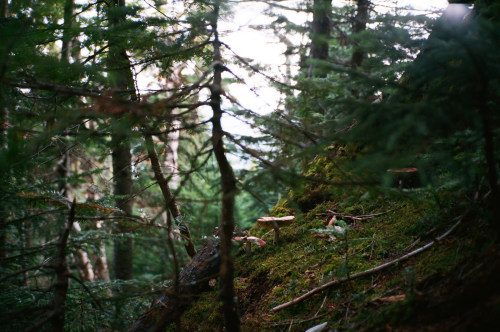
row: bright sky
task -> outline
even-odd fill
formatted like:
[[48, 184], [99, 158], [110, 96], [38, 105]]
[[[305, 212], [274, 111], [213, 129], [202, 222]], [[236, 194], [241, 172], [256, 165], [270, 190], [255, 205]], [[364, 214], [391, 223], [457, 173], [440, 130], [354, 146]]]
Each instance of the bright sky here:
[[[282, 80], [285, 78], [286, 70], [285, 62], [286, 58], [282, 55], [286, 47], [277, 41], [276, 37], [269, 31], [258, 31], [251, 26], [267, 24], [272, 20], [263, 13], [268, 6], [262, 3], [254, 2], [242, 2], [233, 6], [233, 16], [220, 23], [220, 27], [225, 33], [220, 38], [226, 43], [240, 56], [251, 59], [266, 66], [268, 74]], [[276, 108], [280, 99], [279, 93], [268, 85], [267, 81], [262, 76], [256, 75], [249, 77], [245, 71], [230, 65], [231, 69], [247, 82], [248, 86], [241, 84], [230, 84], [230, 93], [245, 107], [262, 114], [270, 112]], [[410, 8], [412, 13], [419, 14], [430, 13], [434, 11], [439, 12], [445, 9], [448, 4], [448, 0], [394, 0], [390, 1], [374, 0], [371, 2], [376, 6], [376, 10], [380, 12], [389, 11], [395, 8]], [[253, 132], [246, 125], [234, 119], [226, 117], [223, 124], [230, 132], [250, 134]], [[308, 15], [281, 10], [288, 19], [296, 23], [302, 23], [311, 19]], [[300, 0], [279, 1], [280, 5], [294, 8]], [[342, 6], [353, 3], [353, 1], [333, 0], [333, 6]], [[300, 37], [296, 35], [294, 42], [300, 42]], [[272, 11], [278, 12], [277, 8]]]

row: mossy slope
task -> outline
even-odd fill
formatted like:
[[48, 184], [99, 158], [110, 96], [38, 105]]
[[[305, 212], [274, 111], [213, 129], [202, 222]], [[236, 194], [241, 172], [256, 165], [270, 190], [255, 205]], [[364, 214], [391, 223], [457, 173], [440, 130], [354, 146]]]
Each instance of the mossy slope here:
[[[466, 206], [460, 203], [460, 195], [452, 191], [435, 192], [423, 189], [404, 191], [389, 188], [367, 189], [360, 187], [347, 187], [323, 186], [319, 188], [308, 186], [299, 191], [292, 192], [278, 203], [271, 212], [276, 216], [292, 214], [297, 217], [292, 227], [283, 228], [279, 244], [272, 245], [272, 232], [257, 225], [250, 229], [250, 234], [264, 239], [269, 245], [253, 249], [253, 256], [247, 257], [242, 247], [235, 251], [236, 278], [235, 283], [243, 331], [302, 331], [319, 323], [328, 322], [328, 328], [335, 330], [390, 330], [399, 326], [405, 329], [426, 330], [414, 318], [427, 313], [421, 308], [434, 302], [426, 298], [429, 303], [422, 300], [422, 296], [435, 294], [437, 289], [444, 294], [451, 294], [444, 283], [440, 286], [432, 283], [434, 279], [455, 280], [457, 271], [466, 276], [460, 281], [466, 284], [471, 276], [482, 275], [481, 265], [470, 263], [482, 261], [486, 254], [497, 263], [499, 257], [494, 238], [490, 236], [480, 214], [474, 213], [452, 234], [430, 249], [402, 263], [375, 274], [344, 283], [278, 312], [270, 311], [275, 306], [291, 300], [328, 281], [374, 267], [405, 254], [431, 241], [451, 227], [455, 218], [465, 212]], [[182, 318], [182, 328], [187, 331], [222, 331], [222, 321], [217, 294], [218, 288], [214, 285], [214, 290], [203, 295]], [[365, 220], [355, 220], [338, 216], [337, 224], [347, 229], [345, 234], [336, 233], [326, 226], [333, 216], [330, 211], [352, 216], [379, 214]], [[491, 272], [484, 272], [486, 281], [491, 281]], [[499, 296], [487, 299], [498, 305]], [[428, 325], [437, 324], [431, 318]], [[461, 271], [460, 266], [467, 266], [467, 270]]]

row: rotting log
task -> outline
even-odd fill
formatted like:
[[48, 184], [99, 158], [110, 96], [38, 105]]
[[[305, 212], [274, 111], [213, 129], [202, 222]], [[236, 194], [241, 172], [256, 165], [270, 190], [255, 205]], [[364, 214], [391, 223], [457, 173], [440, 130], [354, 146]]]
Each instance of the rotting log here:
[[218, 276], [220, 265], [220, 257], [219, 253], [220, 243], [212, 241], [204, 245], [184, 268], [179, 275], [179, 283], [177, 291], [174, 286], [169, 286], [159, 298], [155, 300], [150, 309], [139, 317], [129, 328], [127, 332], [163, 331], [167, 325], [176, 321], [189, 306], [192, 301], [200, 294], [210, 288], [209, 280]]

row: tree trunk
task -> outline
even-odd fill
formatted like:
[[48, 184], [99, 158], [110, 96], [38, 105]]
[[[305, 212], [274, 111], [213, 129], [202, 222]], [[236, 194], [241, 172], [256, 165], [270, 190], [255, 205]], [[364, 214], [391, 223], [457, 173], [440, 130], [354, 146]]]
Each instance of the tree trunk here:
[[[370, 0], [357, 0], [357, 9], [352, 26], [353, 34], [356, 34], [365, 30], [369, 16], [369, 12]], [[364, 52], [355, 45], [353, 53], [351, 59], [351, 67], [358, 67], [362, 64], [364, 57]]]
[[57, 245], [58, 249], [58, 252], [55, 265], [55, 269], [57, 277], [54, 287], [54, 307], [53, 316], [51, 320], [52, 324], [52, 331], [64, 331], [65, 313], [65, 306], [66, 296], [69, 285], [69, 277], [70, 273], [66, 264], [66, 250], [69, 233], [73, 225], [75, 214], [76, 201], [73, 200], [65, 229], [63, 232]]
[[[112, 140], [111, 144], [114, 184], [114, 196], [122, 196], [115, 200], [117, 208], [122, 209], [127, 215], [132, 215], [132, 199], [130, 198], [133, 193], [131, 165], [132, 165], [132, 159], [130, 149], [130, 142], [127, 134], [130, 129], [121, 127], [127, 125], [125, 121], [120, 123], [118, 119], [116, 125], [112, 133]], [[136, 100], [134, 80], [130, 68], [130, 63], [126, 51], [119, 44], [119, 40], [113, 39], [109, 41], [110, 44], [108, 57], [109, 75], [113, 88], [123, 91], [122, 97], [131, 100]], [[133, 242], [131, 238], [114, 239], [114, 257], [113, 257], [115, 276], [118, 279], [127, 280], [132, 279], [133, 273]], [[130, 230], [126, 221], [119, 221], [116, 229], [116, 233], [126, 233]], [[125, 21], [125, 16], [117, 17], [115, 13], [110, 19], [110, 23], [112, 27], [116, 27], [119, 23]], [[125, 7], [125, 0], [113, 0], [112, 7]]]
[[235, 300], [235, 295], [233, 283], [234, 268], [233, 259], [231, 256], [232, 242], [232, 236], [235, 224], [234, 219], [234, 213], [235, 195], [237, 190], [236, 185], [236, 180], [232, 168], [227, 159], [225, 153], [225, 148], [223, 144], [223, 132], [221, 124], [222, 111], [221, 106], [222, 84], [222, 72], [224, 69], [222, 62], [220, 51], [220, 42], [218, 36], [217, 24], [219, 12], [219, 8], [216, 3], [214, 10], [214, 16], [211, 24], [214, 35], [214, 39], [213, 43], [214, 53], [213, 57], [214, 69], [213, 83], [210, 87], [211, 93], [210, 103], [213, 111], [212, 125], [212, 141], [214, 153], [216, 158], [221, 176], [222, 197], [221, 220], [221, 266], [220, 270], [221, 290], [221, 296], [223, 303], [224, 324], [226, 331], [230, 332], [235, 331], [240, 331], [240, 324], [239, 317]]
[[[130, 146], [127, 136], [114, 132], [112, 135], [112, 157], [114, 184], [114, 195], [122, 197], [115, 200], [117, 208], [121, 209], [128, 215], [132, 215], [132, 201], [130, 197], [132, 193], [131, 159]], [[116, 279], [129, 280], [133, 278], [133, 262], [132, 258], [133, 250], [132, 238], [114, 239], [113, 264]], [[128, 232], [128, 223], [124, 220], [119, 221], [115, 231], [120, 234]]]
[[[0, 91], [0, 150], [4, 149], [8, 149], [8, 142], [7, 131], [9, 124], [8, 110], [6, 105], [4, 105], [5, 101], [3, 97], [4, 92]], [[0, 260], [5, 259], [7, 256], [6, 248], [7, 242], [7, 223], [8, 211], [0, 211]]]
[[166, 146], [166, 155], [165, 159], [164, 164], [169, 171], [170, 177], [169, 183], [171, 188], [175, 189], [179, 186], [180, 182], [179, 170], [178, 159], [178, 152], [180, 133], [178, 129], [181, 125], [179, 120], [174, 120], [170, 125], [171, 131], [166, 135], [166, 139], [162, 140]]
[[73, 18], [74, 0], [66, 0], [64, 8], [64, 23], [63, 28], [64, 26], [62, 41], [61, 60], [69, 62], [72, 38], [71, 33], [71, 29], [73, 26]]
[[8, 0], [0, 0], [0, 17], [5, 18], [9, 17], [8, 16]]
[[[331, 31], [331, 19], [332, 7], [331, 0], [314, 0], [313, 5], [313, 19], [310, 36], [311, 42], [310, 58], [314, 61], [317, 60], [328, 60], [329, 42]], [[319, 67], [314, 63], [310, 63], [308, 71], [308, 77], [325, 77], [326, 73], [322, 72], [316, 68]]]
[[100, 242], [99, 245], [99, 251], [94, 261], [94, 266], [95, 274], [94, 276], [95, 280], [101, 280], [109, 282], [110, 280], [108, 265], [106, 257], [106, 253], [105, 246], [104, 242]]
[[209, 282], [211, 278], [216, 278], [220, 268], [219, 243], [209, 242], [200, 249], [192, 259], [190, 263], [186, 265], [179, 275], [179, 279], [178, 292], [175, 291], [175, 286], [170, 286], [161, 297], [156, 300], [148, 311], [139, 317], [134, 324], [128, 328], [127, 332], [164, 331], [166, 326], [177, 321], [192, 301], [196, 299], [199, 294], [209, 289]]
[[[66, 0], [64, 8], [63, 38], [62, 39], [61, 61], [64, 63], [69, 63], [70, 59], [70, 51], [72, 38], [71, 34], [71, 30], [73, 26], [73, 20], [74, 0]], [[67, 150], [63, 154], [57, 168], [57, 171], [59, 178], [64, 180], [59, 183], [59, 192], [70, 202], [72, 194], [72, 189], [67, 179], [71, 174], [71, 157], [70, 152], [67, 148], [67, 137], [63, 140], [66, 144], [63, 150]], [[88, 254], [82, 249], [78, 249], [75, 255], [75, 261], [80, 277], [85, 281], [94, 281], [94, 272]], [[81, 227], [78, 222], [74, 222], [73, 227], [77, 232], [81, 232]]]
[[[98, 246], [98, 251], [93, 253], [92, 257], [92, 261], [94, 264], [94, 280], [110, 281], [108, 264], [107, 261], [105, 246], [104, 242], [100, 242]], [[87, 201], [94, 201], [99, 198], [93, 187], [94, 182], [92, 174], [87, 179], [86, 197]], [[82, 163], [82, 169], [84, 172], [88, 172], [92, 170], [91, 160], [87, 160]], [[98, 229], [102, 228], [104, 224], [102, 220], [91, 223], [90, 227], [93, 229]], [[94, 123], [91, 122], [90, 126], [93, 130]]]

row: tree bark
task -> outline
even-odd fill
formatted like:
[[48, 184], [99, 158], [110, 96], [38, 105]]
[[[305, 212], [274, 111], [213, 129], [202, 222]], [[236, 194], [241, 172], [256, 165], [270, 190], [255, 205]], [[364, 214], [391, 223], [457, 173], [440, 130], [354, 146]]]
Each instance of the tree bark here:
[[0, 0], [0, 17], [5, 18], [9, 17], [8, 16], [8, 0]]
[[[128, 215], [132, 215], [132, 201], [130, 197], [132, 193], [131, 159], [130, 146], [127, 136], [114, 132], [112, 135], [112, 157], [114, 184], [114, 195], [122, 198], [115, 199], [116, 207], [124, 211]], [[114, 239], [113, 264], [116, 279], [129, 280], [133, 278], [133, 262], [132, 258], [133, 250], [132, 238]], [[126, 220], [119, 221], [115, 231], [120, 234], [129, 232]]]
[[[331, 31], [331, 21], [332, 5], [331, 0], [314, 0], [313, 5], [313, 19], [310, 36], [311, 42], [310, 58], [313, 60], [328, 60], [329, 46], [329, 42]], [[327, 73], [317, 73], [317, 65], [310, 63], [308, 71], [308, 77], [325, 77]]]
[[[170, 212], [175, 220], [179, 220], [182, 216], [182, 215], [174, 197], [172, 194], [168, 185], [168, 182], [163, 175], [159, 161], [156, 153], [151, 135], [146, 135], [145, 138], [148, 153], [157, 182], [162, 192], [165, 201], [166, 207]], [[192, 258], [196, 253], [196, 251], [193, 244], [188, 226], [184, 224], [179, 225], [179, 230], [183, 239], [188, 242], [184, 244], [188, 255]]]
[[106, 255], [105, 245], [102, 241], [100, 244], [99, 242], [99, 251], [96, 258], [95, 259], [94, 268], [95, 272], [94, 277], [95, 280], [101, 280], [109, 282], [110, 281], [109, 270]]
[[[112, 140], [111, 144], [114, 184], [114, 196], [122, 196], [115, 200], [117, 208], [123, 210], [126, 214], [131, 215], [133, 204], [131, 197], [133, 193], [132, 176], [131, 168], [132, 162], [132, 158], [130, 150], [130, 142], [127, 134], [129, 130], [119, 127], [127, 124], [123, 123], [117, 123], [112, 133]], [[108, 58], [109, 74], [113, 88], [127, 92], [123, 93], [122, 97], [132, 100], [136, 100], [134, 80], [130, 68], [130, 62], [127, 55], [126, 50], [119, 45], [119, 40], [113, 39], [110, 42]], [[114, 239], [114, 258], [113, 256], [115, 279], [130, 280], [133, 276], [133, 242], [131, 238]], [[130, 230], [125, 220], [119, 222], [115, 233], [126, 233]], [[121, 22], [125, 21], [125, 16], [118, 17], [115, 13], [110, 18], [111, 27], [115, 27]], [[125, 7], [125, 0], [113, 0], [111, 4], [111, 8]]]
[[[88, 254], [85, 250], [81, 249], [77, 249], [76, 256], [75, 254], [76, 267], [82, 281], [94, 281], [95, 277], [94, 271], [90, 260]], [[76, 232], [81, 232], [81, 227], [78, 222], [74, 222], [73, 227]]]
[[58, 245], [58, 252], [55, 266], [55, 270], [57, 277], [54, 287], [54, 315], [51, 320], [53, 331], [57, 332], [60, 331], [64, 331], [65, 313], [65, 306], [66, 296], [69, 285], [69, 277], [70, 273], [66, 264], [66, 250], [69, 233], [73, 225], [75, 214], [76, 200], [74, 200], [71, 206], [66, 226], [60, 238]]
[[235, 299], [234, 284], [233, 286], [234, 266], [233, 259], [231, 256], [232, 242], [232, 236], [235, 224], [234, 217], [235, 194], [237, 190], [236, 185], [236, 180], [232, 168], [225, 155], [225, 148], [223, 144], [223, 132], [221, 124], [222, 111], [221, 106], [222, 84], [222, 73], [224, 69], [222, 62], [220, 51], [220, 42], [218, 36], [217, 24], [219, 12], [219, 6], [216, 4], [214, 9], [212, 25], [212, 30], [214, 34], [214, 39], [213, 43], [214, 53], [213, 57], [214, 69], [213, 83], [210, 87], [211, 93], [211, 99], [210, 103], [213, 111], [212, 126], [212, 139], [213, 149], [218, 165], [221, 176], [222, 197], [221, 220], [221, 265], [220, 269], [221, 291], [221, 296], [223, 303], [224, 325], [227, 332], [240, 331], [240, 322]]
[[164, 331], [167, 325], [176, 322], [184, 311], [188, 308], [190, 303], [201, 293], [209, 289], [209, 282], [211, 278], [216, 278], [220, 268], [219, 243], [209, 242], [200, 249], [192, 259], [190, 263], [183, 269], [179, 275], [179, 280], [178, 291], [176, 292], [175, 286], [171, 286], [165, 291], [163, 295], [156, 300], [148, 311], [142, 315], [129, 328], [127, 332]]
[[[359, 33], [365, 30], [369, 16], [369, 12], [370, 0], [357, 0], [357, 9], [352, 26], [353, 34]], [[362, 64], [364, 57], [364, 52], [355, 45], [353, 53], [351, 59], [351, 67], [358, 67]]]
[[[108, 264], [106, 255], [106, 251], [104, 242], [100, 242], [98, 246], [97, 252], [93, 252], [92, 258], [91, 260], [94, 264], [94, 280], [101, 280], [109, 282], [110, 280]], [[94, 187], [94, 180], [91, 174], [87, 179], [86, 197], [87, 201], [94, 201], [99, 198], [95, 191]], [[82, 169], [84, 172], [88, 172], [92, 170], [92, 166], [90, 158], [82, 163]], [[102, 220], [92, 221], [90, 225], [91, 229], [97, 229], [102, 228], [104, 224]], [[90, 124], [90, 129], [95, 129], [92, 121]]]
[[63, 34], [62, 41], [61, 60], [69, 62], [71, 46], [72, 42], [71, 30], [73, 26], [73, 20], [74, 0], [66, 0], [64, 7], [64, 23], [63, 25], [64, 29]]
[[[66, 0], [64, 7], [64, 20], [63, 27], [64, 27], [62, 40], [61, 61], [66, 64], [70, 62], [70, 51], [72, 39], [71, 32], [73, 25], [74, 0]], [[67, 179], [71, 174], [71, 159], [70, 150], [65, 147], [65, 151], [57, 167], [57, 171], [59, 178], [64, 180], [59, 183], [59, 191], [69, 202], [72, 195], [72, 189]], [[75, 256], [75, 260], [78, 272], [82, 280], [87, 281], [94, 281], [94, 273], [92, 265], [87, 252], [82, 249], [78, 249]], [[75, 231], [80, 232], [81, 228], [78, 222], [74, 222], [73, 227]], [[68, 137], [62, 141], [67, 144]]]
[[[6, 99], [4, 97], [4, 92], [0, 91], [0, 150], [3, 149], [8, 150], [8, 143], [7, 130], [9, 126], [9, 121], [8, 110], [6, 105], [4, 105]], [[0, 211], [0, 260], [5, 259], [7, 256], [6, 248], [7, 242], [7, 223], [8, 211]]]

